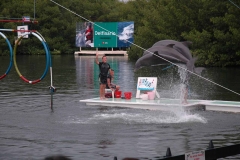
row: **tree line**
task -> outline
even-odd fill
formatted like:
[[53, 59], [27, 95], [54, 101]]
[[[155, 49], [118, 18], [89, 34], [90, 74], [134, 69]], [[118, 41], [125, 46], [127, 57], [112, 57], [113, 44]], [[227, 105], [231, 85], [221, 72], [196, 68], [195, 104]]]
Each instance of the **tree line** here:
[[[35, 10], [33, 0], [1, 0], [0, 7], [1, 8], [0, 15], [1, 19], [20, 18], [23, 16], [29, 16], [36, 19], [39, 23], [37, 24], [29, 24], [30, 29], [38, 30], [45, 38], [49, 46], [51, 51], [61, 54], [70, 54], [79, 49], [75, 46], [76, 26], [76, 22], [85, 22], [86, 19], [95, 22], [111, 22], [134, 21], [134, 43], [139, 46], [146, 49], [151, 47], [155, 42], [166, 39], [170, 39], [180, 41], [189, 41], [194, 42], [190, 48], [193, 55], [198, 57], [197, 65], [202, 66], [240, 66], [240, 11], [240, 0], [234, 0], [230, 1], [226, 0], [211, 1], [205, 0], [129, 0], [127, 3], [120, 0], [56, 0], [52, 1], [48, 0], [35, 0]], [[39, 46], [42, 45], [34, 40], [29, 39], [22, 43], [35, 43], [38, 48], [33, 45], [20, 45], [19, 50], [26, 54], [43, 54]], [[129, 60], [135, 60], [142, 56], [143, 50], [133, 44], [128, 50]], [[22, 23], [0, 23], [0, 28], [9, 28], [14, 29]], [[0, 54], [7, 54], [7, 47], [2, 37], [0, 40]], [[13, 42], [17, 33], [3, 33]], [[63, 8], [53, 2], [59, 3]]]

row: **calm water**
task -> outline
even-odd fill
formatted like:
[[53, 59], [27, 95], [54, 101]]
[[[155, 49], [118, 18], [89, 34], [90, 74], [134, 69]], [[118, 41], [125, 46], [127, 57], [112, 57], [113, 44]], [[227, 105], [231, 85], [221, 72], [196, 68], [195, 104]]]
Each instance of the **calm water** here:
[[[40, 160], [47, 156], [61, 154], [68, 156], [75, 160], [111, 160], [116, 156], [120, 159], [127, 157], [135, 157], [141, 159], [155, 159], [155, 157], [164, 156], [169, 146], [173, 155], [183, 154], [186, 152], [206, 149], [210, 140], [213, 140], [215, 147], [219, 147], [234, 144], [240, 143], [240, 115], [232, 113], [201, 111], [184, 112], [179, 108], [169, 112], [153, 111], [124, 108], [112, 108], [96, 106], [87, 106], [79, 100], [98, 96], [98, 83], [97, 78], [98, 72], [98, 68], [94, 63], [94, 57], [77, 57], [71, 56], [53, 56], [53, 85], [59, 90], [51, 97], [48, 87], [50, 84], [50, 78], [49, 73], [41, 83], [30, 85], [21, 80], [13, 67], [7, 77], [0, 81], [0, 160], [18, 160], [33, 159]], [[164, 71], [162, 66], [143, 69], [136, 73], [133, 72], [134, 63], [130, 62], [125, 57], [108, 57], [108, 61], [115, 71], [116, 81], [121, 87], [121, 91], [132, 91], [135, 95], [137, 76], [158, 76], [158, 87], [161, 97], [172, 98], [179, 98], [179, 92], [180, 82], [176, 67], [173, 67]], [[192, 76], [190, 82], [190, 97], [194, 99], [227, 100], [231, 100], [240, 101], [240, 96], [221, 88], [195, 76]], [[202, 76], [239, 93], [240, 93], [240, 69], [232, 68], [207, 68], [202, 74]], [[40, 78], [44, 70], [45, 64], [45, 56], [17, 56], [18, 67], [22, 75], [31, 80]], [[3, 74], [7, 68], [9, 61], [9, 57], [0, 57], [0, 74]]]

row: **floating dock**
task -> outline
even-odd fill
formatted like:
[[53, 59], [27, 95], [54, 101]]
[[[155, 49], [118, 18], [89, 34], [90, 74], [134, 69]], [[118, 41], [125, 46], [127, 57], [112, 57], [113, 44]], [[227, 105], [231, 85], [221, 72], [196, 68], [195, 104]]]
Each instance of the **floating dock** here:
[[238, 101], [224, 101], [218, 100], [215, 100], [211, 101], [206, 101], [202, 104], [205, 105], [205, 110], [215, 111], [219, 111], [230, 112], [240, 113], [240, 102]]
[[88, 56], [91, 55], [95, 56], [97, 51], [98, 53], [99, 56], [103, 55], [107, 55], [107, 56], [111, 55], [116, 56], [128, 56], [127, 51], [120, 50], [114, 51], [115, 50], [102, 51], [98, 50], [100, 51], [92, 50], [82, 50], [78, 51], [74, 51], [76, 52], [73, 54], [77, 55], [81, 56], [79, 55], [84, 55]]
[[180, 99], [173, 99], [163, 98], [152, 100], [143, 100], [139, 98], [126, 99], [118, 98], [107, 98], [103, 100], [100, 100], [100, 98], [94, 98], [90, 99], [80, 100], [80, 102], [84, 102], [87, 105], [107, 106], [112, 107], [120, 107], [129, 108], [142, 109], [155, 110], [168, 111], [180, 106], [184, 108], [182, 109], [189, 110], [197, 110], [216, 111], [220, 111], [229, 112], [240, 113], [240, 102], [236, 101], [228, 101], [212, 100], [214, 101], [206, 100], [191, 100], [193, 99], [188, 100], [188, 104], [182, 104], [180, 103]]

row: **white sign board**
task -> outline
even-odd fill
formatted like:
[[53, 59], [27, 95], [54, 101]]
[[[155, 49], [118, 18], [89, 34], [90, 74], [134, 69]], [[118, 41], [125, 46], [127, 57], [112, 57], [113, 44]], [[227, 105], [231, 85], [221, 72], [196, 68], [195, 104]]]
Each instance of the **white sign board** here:
[[185, 160], [205, 160], [205, 150], [201, 150], [203, 151], [195, 151], [187, 153], [185, 153]]
[[156, 94], [157, 82], [157, 77], [138, 77], [137, 88], [136, 98], [140, 98], [140, 91], [155, 91]]
[[[19, 38], [25, 34], [28, 33], [28, 25], [23, 25], [25, 26], [17, 26], [17, 28], [18, 38]], [[28, 34], [23, 37], [24, 38], [28, 38]]]

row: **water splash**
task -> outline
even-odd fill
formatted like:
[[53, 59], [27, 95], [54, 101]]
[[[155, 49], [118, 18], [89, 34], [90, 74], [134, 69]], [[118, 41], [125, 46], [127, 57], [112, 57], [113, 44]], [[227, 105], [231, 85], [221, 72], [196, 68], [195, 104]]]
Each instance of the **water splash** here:
[[118, 119], [131, 124], [133, 123], [140, 124], [162, 124], [179, 123], [183, 123], [196, 122], [205, 123], [208, 121], [204, 118], [197, 114], [191, 114], [184, 112], [182, 114], [171, 112], [173, 113], [168, 113], [156, 115], [151, 113], [145, 114], [132, 114], [124, 113], [106, 114], [100, 114], [95, 116], [95, 119], [105, 120], [109, 120]]
[[184, 69], [186, 69], [186, 65], [183, 65], [181, 63], [179, 68], [178, 66], [178, 71], [180, 78], [181, 82], [180, 87], [180, 101], [184, 103], [187, 103], [188, 93], [189, 77], [189, 73]]
[[167, 112], [157, 111], [151, 111], [141, 110], [129, 109], [119, 110], [117, 109], [109, 110], [103, 113], [98, 113], [91, 116], [87, 118], [87, 117], [83, 118], [77, 117], [72, 117], [65, 122], [66, 123], [70, 123], [91, 124], [107, 123], [120, 124], [163, 124], [184, 123], [207, 123], [207, 121], [205, 118], [198, 114], [185, 111], [182, 107], [178, 107], [178, 109], [174, 108]]

